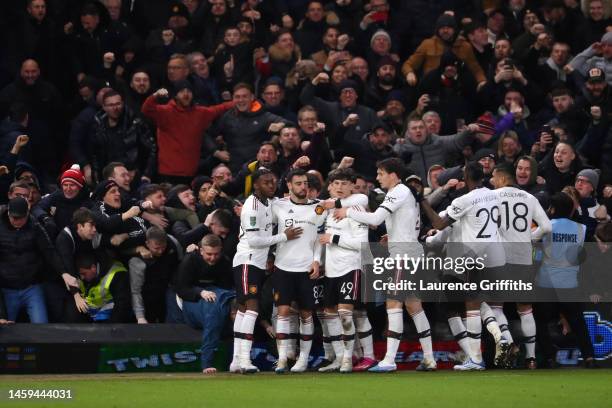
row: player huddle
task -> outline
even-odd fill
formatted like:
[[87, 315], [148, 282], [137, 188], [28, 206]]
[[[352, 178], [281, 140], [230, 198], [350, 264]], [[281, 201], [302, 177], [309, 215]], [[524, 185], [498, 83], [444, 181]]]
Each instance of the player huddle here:
[[[351, 169], [341, 168], [330, 173], [328, 181], [329, 199], [320, 201], [309, 195], [308, 177], [302, 169], [291, 170], [286, 176], [288, 196], [276, 200], [276, 175], [263, 167], [253, 175], [254, 192], [246, 201], [242, 209], [240, 238], [233, 264], [239, 307], [234, 323], [234, 351], [230, 372], [254, 373], [258, 371], [251, 361], [250, 355], [263, 281], [273, 258], [272, 287], [277, 316], [275, 329], [278, 354], [276, 373], [307, 371], [314, 330], [313, 314], [320, 320], [324, 339], [328, 340], [324, 363], [317, 368], [320, 372], [337, 371], [348, 373], [354, 371], [391, 372], [397, 369], [395, 359], [403, 332], [403, 310], [404, 306], [414, 322], [423, 353], [423, 358], [416, 371], [436, 371], [430, 326], [417, 292], [385, 291], [387, 318], [387, 349], [383, 360], [376, 361], [373, 351], [371, 326], [364, 308], [361, 285], [365, 277], [360, 253], [367, 247], [369, 228], [384, 224], [386, 231], [384, 238], [390, 257], [402, 256], [421, 257], [427, 248], [448, 245], [447, 251], [460, 251], [486, 255], [486, 268], [479, 273], [465, 274], [466, 279], [471, 280], [500, 275], [502, 268], [512, 268], [516, 274], [529, 273], [532, 260], [531, 242], [551, 231], [551, 223], [536, 198], [526, 192], [513, 187], [513, 169], [500, 165], [495, 168], [491, 182], [496, 190], [483, 187], [484, 172], [477, 162], [464, 167], [464, 178], [468, 193], [453, 200], [447, 211], [437, 214], [417, 190], [403, 183], [405, 172], [402, 160], [392, 158], [378, 162], [377, 181], [386, 194], [383, 201], [374, 212], [368, 212], [368, 196], [353, 193], [355, 176]], [[501, 303], [487, 304], [476, 293], [448, 304], [450, 329], [468, 358], [454, 369], [466, 371], [485, 369], [480, 346], [483, 325], [492, 334], [496, 344], [495, 364], [502, 366], [510, 364], [518, 349], [511, 337]], [[530, 304], [520, 302], [517, 307], [525, 340], [527, 363], [535, 365], [535, 322]], [[421, 211], [429, 218], [434, 228], [423, 246], [419, 241]], [[405, 270], [397, 269], [385, 276], [386, 282], [398, 282], [404, 279]], [[452, 281], [459, 278], [451, 274], [442, 278]], [[299, 332], [299, 354], [294, 336]]]

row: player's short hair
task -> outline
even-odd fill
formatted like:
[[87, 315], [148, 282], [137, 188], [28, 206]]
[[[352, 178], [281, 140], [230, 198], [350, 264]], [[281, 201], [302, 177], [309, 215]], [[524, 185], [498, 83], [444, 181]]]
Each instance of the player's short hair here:
[[504, 176], [508, 178], [514, 183], [515, 177], [515, 171], [514, 166], [510, 163], [506, 162], [503, 162], [496, 164], [493, 171], [503, 173]]
[[167, 236], [166, 232], [162, 229], [158, 227], [155, 226], [149, 227], [146, 232], [146, 240], [149, 241], [153, 241], [161, 243], [166, 243], [167, 241]]
[[319, 192], [322, 190], [322, 185], [320, 179], [314, 174], [310, 173], [306, 173], [308, 183], [308, 187], [309, 189], [313, 189]]
[[484, 173], [483, 168], [481, 164], [477, 162], [471, 162], [465, 165], [465, 174], [466, 178], [474, 182], [481, 182], [484, 178]]
[[89, 222], [95, 225], [95, 221], [93, 213], [90, 209], [83, 207], [78, 208], [73, 214], [72, 219], [72, 223], [75, 228], [78, 225], [83, 225]]
[[377, 168], [382, 170], [388, 173], [395, 173], [397, 177], [401, 180], [403, 180], [406, 173], [405, 165], [401, 159], [392, 157], [393, 158], [388, 158], [380, 161], [376, 163]]
[[559, 192], [550, 197], [550, 206], [555, 212], [550, 216], [553, 218], [570, 218], [574, 211], [574, 203], [571, 197], [567, 194], [563, 192]]
[[349, 181], [353, 183], [356, 181], [357, 177], [354, 172], [351, 168], [338, 168], [329, 173], [328, 180], [330, 184], [336, 180]]
[[157, 184], [148, 184], [141, 188], [140, 193], [141, 198], [144, 199], [147, 197], [160, 191], [164, 192], [164, 188], [161, 185]]
[[201, 241], [200, 243], [200, 247], [208, 246], [209, 247], [221, 247], [222, 243], [221, 239], [217, 236], [213, 234], [209, 234], [205, 236], [204, 236]]
[[292, 169], [287, 173], [286, 177], [286, 181], [289, 183], [293, 181], [291, 180], [296, 176], [306, 176], [306, 171], [300, 168], [294, 168], [296, 169]]
[[252, 182], [255, 183], [256, 183], [259, 178], [265, 175], [270, 174], [275, 174], [269, 169], [264, 167], [260, 167], [253, 173], [252, 178]]

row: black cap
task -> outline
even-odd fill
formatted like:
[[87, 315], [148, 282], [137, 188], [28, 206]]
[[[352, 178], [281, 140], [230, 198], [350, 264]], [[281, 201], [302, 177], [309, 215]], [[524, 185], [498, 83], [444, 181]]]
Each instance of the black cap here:
[[496, 160], [495, 153], [495, 151], [491, 149], [487, 148], [482, 148], [475, 152], [475, 153], [471, 161], [478, 161], [484, 158], [489, 158], [493, 160]]
[[605, 74], [603, 70], [599, 68], [595, 67], [595, 68], [590, 69], [587, 74], [587, 78], [588, 82], [594, 83], [599, 82], [605, 82]]
[[14, 218], [22, 218], [28, 216], [29, 206], [27, 200], [22, 197], [17, 197], [10, 200], [8, 204], [8, 215]]

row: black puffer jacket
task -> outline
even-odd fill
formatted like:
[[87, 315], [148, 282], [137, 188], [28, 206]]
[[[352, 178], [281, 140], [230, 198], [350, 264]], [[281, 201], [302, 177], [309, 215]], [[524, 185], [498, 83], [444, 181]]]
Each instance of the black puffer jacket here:
[[126, 107], [116, 128], [109, 128], [106, 112], [100, 111], [95, 117], [95, 124], [92, 129], [93, 134], [89, 154], [91, 159], [93, 175], [98, 181], [102, 180], [102, 169], [109, 163], [115, 161], [124, 163], [128, 169], [138, 169], [141, 175], [150, 177], [155, 173], [157, 149], [154, 134], [148, 124], [141, 118], [135, 115]]
[[49, 273], [54, 270], [63, 273], [64, 269], [55, 250], [52, 242], [49, 236], [42, 226], [33, 217], [29, 217], [27, 222], [21, 229], [16, 229], [10, 224], [6, 210], [0, 214], [0, 288], [23, 289], [34, 284], [40, 283], [44, 278], [43, 273]]
[[266, 111], [260, 103], [255, 101], [248, 112], [240, 112], [235, 108], [233, 108], [221, 117], [216, 128], [210, 131], [210, 135], [214, 138], [218, 135], [222, 135], [225, 142], [231, 158], [229, 166], [233, 173], [238, 172], [243, 164], [255, 158], [258, 150], [262, 142], [270, 138], [268, 131], [270, 124], [277, 122], [290, 123], [285, 119]]

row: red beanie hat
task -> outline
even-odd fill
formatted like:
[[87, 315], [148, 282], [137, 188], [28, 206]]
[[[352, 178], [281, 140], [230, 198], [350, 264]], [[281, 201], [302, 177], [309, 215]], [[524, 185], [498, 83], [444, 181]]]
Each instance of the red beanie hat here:
[[60, 184], [62, 184], [66, 181], [71, 181], [77, 185], [81, 188], [84, 186], [85, 182], [84, 176], [80, 170], [80, 166], [77, 164], [73, 164], [71, 168], [65, 171], [62, 175], [60, 179]]

